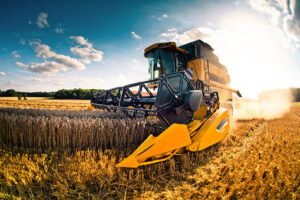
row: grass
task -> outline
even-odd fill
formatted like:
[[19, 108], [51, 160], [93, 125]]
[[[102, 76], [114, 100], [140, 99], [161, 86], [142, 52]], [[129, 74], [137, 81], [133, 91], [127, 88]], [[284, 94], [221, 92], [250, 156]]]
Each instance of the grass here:
[[[220, 143], [200, 152], [190, 153], [175, 157], [165, 162], [136, 169], [116, 169], [115, 164], [128, 155], [143, 138], [152, 131], [144, 129], [145, 120], [133, 120], [100, 112], [76, 111], [52, 111], [25, 109], [0, 109], [0, 120], [7, 120], [0, 125], [1, 144], [0, 157], [0, 198], [7, 199], [167, 199], [300, 199], [300, 170], [299, 166], [300, 154], [300, 107], [294, 106], [291, 111], [279, 119], [267, 120], [258, 119], [237, 121], [235, 127], [225, 139]], [[46, 139], [54, 140], [57, 147], [53, 148], [44, 148], [37, 152], [39, 145], [33, 145], [29, 148], [25, 141], [29, 144], [38, 141], [46, 141]], [[56, 148], [69, 146], [65, 142], [73, 138], [78, 140], [78, 145], [87, 145], [88, 148], [79, 148], [70, 153], [70, 148], [63, 149], [59, 152]], [[24, 131], [25, 127], [33, 132], [29, 138], [23, 136], [30, 131]], [[109, 148], [94, 148], [101, 142]], [[97, 134], [102, 134], [100, 138], [95, 140]], [[137, 136], [142, 137], [136, 141]], [[44, 126], [48, 128], [40, 128]]]

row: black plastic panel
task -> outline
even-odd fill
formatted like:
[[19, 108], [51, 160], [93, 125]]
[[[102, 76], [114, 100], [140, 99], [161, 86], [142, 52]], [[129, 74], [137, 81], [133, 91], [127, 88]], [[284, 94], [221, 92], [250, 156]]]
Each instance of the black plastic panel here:
[[187, 92], [194, 89], [193, 87], [183, 72], [177, 72], [179, 73], [174, 73], [163, 76], [160, 81], [157, 95], [157, 99], [155, 104], [156, 114], [164, 124], [165, 126], [169, 126], [174, 123], [187, 124], [193, 120], [193, 113], [185, 108], [185, 96]]

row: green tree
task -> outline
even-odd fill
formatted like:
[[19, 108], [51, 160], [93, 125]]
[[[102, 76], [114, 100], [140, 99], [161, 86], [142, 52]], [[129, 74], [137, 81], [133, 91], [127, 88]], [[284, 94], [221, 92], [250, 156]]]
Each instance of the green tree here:
[[24, 100], [27, 100], [27, 93], [23, 93], [23, 96]]
[[90, 89], [86, 89], [77, 88], [69, 90], [63, 89], [58, 91], [54, 94], [54, 98], [57, 99], [90, 99], [91, 97], [91, 91]]
[[13, 89], [8, 89], [10, 90], [6, 90], [6, 93], [5, 91], [4, 96], [10, 97], [14, 97], [18, 95], [18, 93]]

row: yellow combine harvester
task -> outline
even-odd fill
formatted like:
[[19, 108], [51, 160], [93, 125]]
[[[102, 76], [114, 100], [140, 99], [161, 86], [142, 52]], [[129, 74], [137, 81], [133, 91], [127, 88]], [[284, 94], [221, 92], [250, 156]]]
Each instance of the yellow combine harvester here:
[[116, 166], [123, 167], [135, 168], [139, 166], [151, 164], [163, 161], [170, 158], [174, 155], [181, 154], [187, 151], [199, 151], [208, 147], [222, 140], [229, 131], [230, 123], [230, 113], [232, 110], [232, 92], [241, 97], [240, 91], [229, 88], [230, 78], [226, 67], [220, 63], [211, 46], [199, 40], [193, 42], [177, 47], [175, 42], [159, 43], [152, 45], [145, 49], [145, 57], [148, 58], [149, 66], [150, 80], [131, 84], [92, 94], [91, 104], [96, 108], [106, 109], [105, 110], [125, 113], [132, 117], [142, 117], [155, 116], [160, 119], [162, 126], [151, 126], [162, 131], [157, 137], [151, 135], [129, 156]]

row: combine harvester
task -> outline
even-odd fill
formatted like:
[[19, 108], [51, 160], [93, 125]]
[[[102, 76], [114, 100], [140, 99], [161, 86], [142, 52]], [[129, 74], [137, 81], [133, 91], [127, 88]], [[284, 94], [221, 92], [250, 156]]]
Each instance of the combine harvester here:
[[132, 117], [143, 117], [156, 116], [161, 122], [161, 126], [151, 126], [162, 131], [158, 136], [151, 135], [130, 155], [116, 166], [121, 167], [135, 168], [139, 166], [151, 164], [164, 161], [175, 155], [181, 154], [187, 151], [200, 151], [222, 140], [229, 131], [230, 123], [230, 113], [232, 110], [232, 93], [236, 93], [241, 98], [240, 91], [232, 89], [227, 86], [230, 82], [230, 78], [226, 67], [220, 63], [211, 46], [200, 40], [199, 40], [177, 47], [175, 42], [160, 43], [154, 44], [145, 49], [145, 57], [148, 58], [149, 66], [150, 80], [131, 84], [92, 94], [91, 104], [94, 108], [117, 112], [122, 112], [127, 114]]

